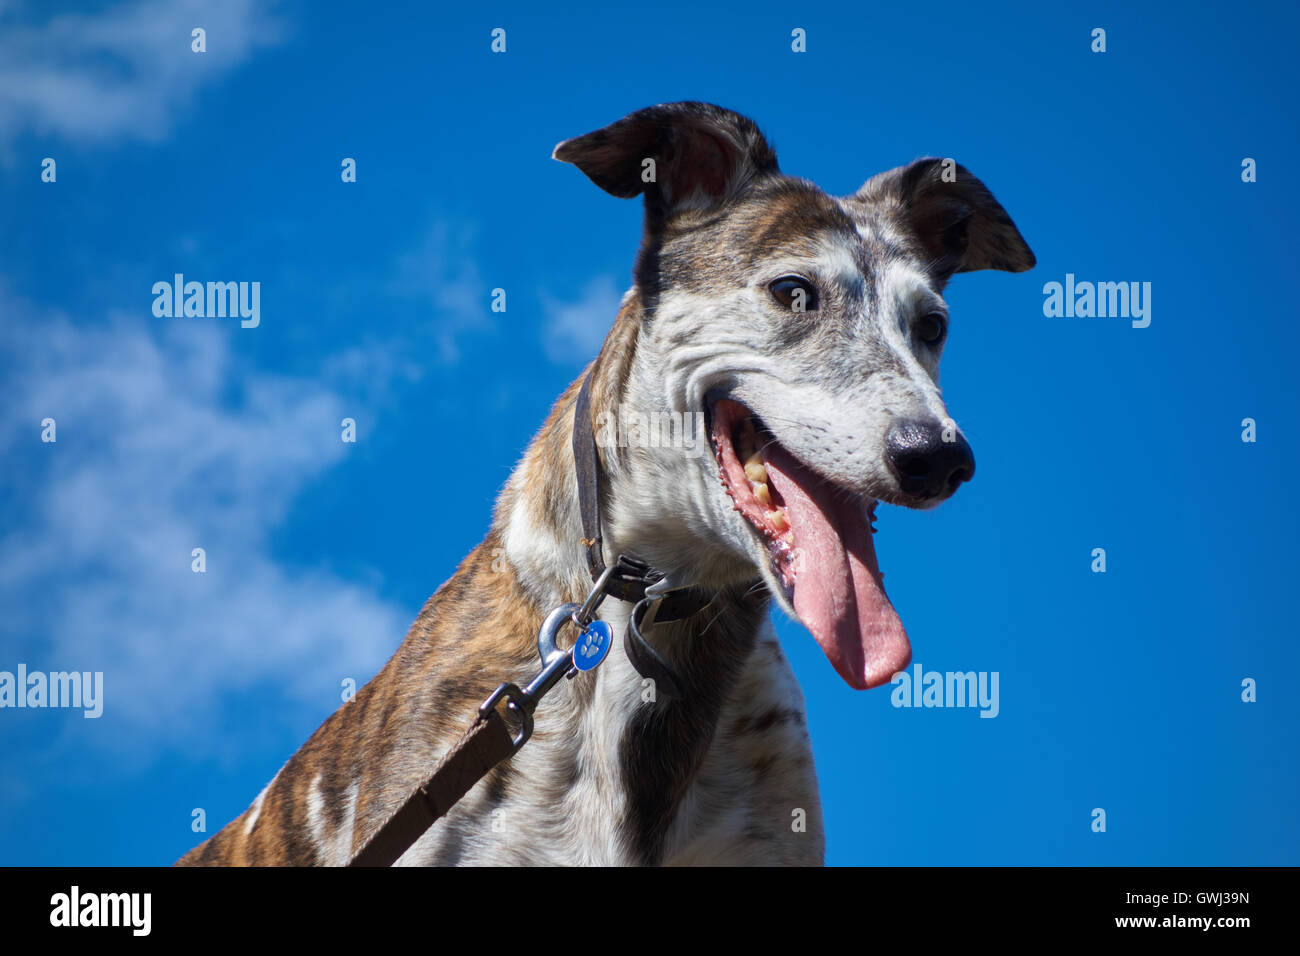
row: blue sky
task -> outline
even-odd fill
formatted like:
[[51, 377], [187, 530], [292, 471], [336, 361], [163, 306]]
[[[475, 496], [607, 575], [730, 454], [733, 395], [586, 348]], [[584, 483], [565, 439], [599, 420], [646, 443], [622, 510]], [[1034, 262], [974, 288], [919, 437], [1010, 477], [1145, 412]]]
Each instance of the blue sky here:
[[[877, 545], [890, 590], [925, 670], [998, 672], [999, 710], [893, 708], [888, 690], [851, 692], [800, 625], [777, 622], [808, 702], [832, 864], [1300, 864], [1295, 556], [1294, 305], [1296, 10], [1290, 3], [1136, 11], [1131, 4], [1089, 4], [1067, 14], [1042, 4], [749, 4], [742, 14], [699, 5], [461, 7], [131, 0], [114, 4], [0, 3], [0, 670], [103, 670], [106, 708], [100, 720], [61, 710], [0, 710], [0, 864], [166, 864], [198, 841], [191, 810], [205, 809], [209, 834], [239, 813], [339, 700], [341, 679], [368, 679], [398, 644], [422, 603], [486, 531], [493, 497], [556, 396], [594, 354], [628, 279], [640, 229], [640, 204], [612, 199], [549, 154], [555, 143], [655, 102], [703, 98], [751, 115], [775, 142], [782, 168], [843, 195], [875, 173], [925, 155], [952, 156], [983, 178], [1039, 256], [1034, 272], [960, 274], [947, 290], [954, 320], [944, 358], [944, 394], [977, 453], [978, 477], [935, 513], [882, 510]], [[262, 323], [154, 317], [150, 287], [174, 275], [261, 282]], [[1152, 323], [1045, 317], [1043, 284], [1077, 279], [1152, 283]], [[342, 445], [337, 423], [354, 416], [360, 441]], [[341, 158], [357, 159], [358, 182], [340, 183]], [[492, 28], [507, 29], [507, 53], [488, 51]], [[206, 28], [208, 53], [190, 52], [192, 27]], [[489, 311], [492, 288], [507, 288], [508, 312]], [[194, 546], [207, 549], [208, 573], [190, 573]], [[39, 441], [44, 417], [57, 419], [58, 442]], [[792, 28], [807, 30], [807, 53], [790, 52]], [[1107, 52], [1090, 52], [1092, 28], [1107, 29]], [[42, 158], [57, 160], [57, 182], [41, 183]], [[1242, 158], [1257, 160], [1258, 182], [1242, 183]], [[1091, 572], [1093, 548], [1106, 549], [1107, 572]], [[1245, 417], [1257, 420], [1258, 441], [1240, 440]], [[1243, 679], [1257, 681], [1257, 702], [1241, 701]]]

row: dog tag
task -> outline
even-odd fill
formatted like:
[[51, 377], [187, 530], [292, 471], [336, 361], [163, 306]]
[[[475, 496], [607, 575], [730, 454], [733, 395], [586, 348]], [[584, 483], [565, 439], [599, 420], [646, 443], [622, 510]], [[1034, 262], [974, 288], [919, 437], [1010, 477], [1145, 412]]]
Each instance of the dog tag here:
[[572, 657], [574, 666], [579, 670], [584, 671], [592, 670], [601, 663], [606, 656], [612, 644], [612, 631], [610, 625], [602, 620], [594, 620], [581, 632], [574, 646]]

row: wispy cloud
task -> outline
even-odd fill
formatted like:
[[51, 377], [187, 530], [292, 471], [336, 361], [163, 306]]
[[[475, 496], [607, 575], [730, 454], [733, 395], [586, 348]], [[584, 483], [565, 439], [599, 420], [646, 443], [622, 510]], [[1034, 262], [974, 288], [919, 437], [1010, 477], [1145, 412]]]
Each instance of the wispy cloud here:
[[[0, 140], [10, 139], [20, 131], [31, 130], [40, 135], [99, 141], [122, 136], [157, 142], [169, 133], [177, 113], [190, 103], [197, 89], [246, 61], [257, 48], [281, 42], [284, 27], [267, 13], [268, 5], [254, 0], [135, 0], [91, 14], [64, 14], [36, 23], [26, 22], [26, 7], [0, 8]], [[206, 53], [191, 52], [191, 30], [202, 27], [208, 36]]]
[[544, 293], [542, 299], [546, 320], [543, 343], [548, 358], [557, 363], [583, 365], [596, 355], [619, 310], [623, 293], [611, 276], [600, 276], [587, 283], [576, 300], [555, 299]]
[[[315, 711], [338, 692], [340, 679], [353, 675], [359, 684], [379, 667], [404, 636], [410, 615], [373, 591], [322, 570], [286, 565], [272, 554], [271, 536], [304, 486], [326, 474], [351, 448], [340, 440], [339, 421], [359, 410], [325, 384], [244, 369], [230, 350], [230, 326], [167, 325], [159, 335], [135, 319], [78, 325], [0, 295], [6, 330], [0, 336], [0, 370], [8, 385], [0, 414], [0, 452], [11, 462], [0, 482], [0, 497], [25, 506], [0, 543], [0, 646], [33, 655], [32, 667], [105, 671], [105, 717], [118, 731], [111, 737], [144, 752], [184, 739], [190, 751], [219, 745], [214, 735], [196, 733], [226, 694], [267, 686]], [[40, 421], [47, 417], [57, 420], [57, 443], [39, 442]], [[191, 548], [206, 549], [207, 573], [191, 571]]]
[[411, 249], [398, 257], [386, 291], [392, 295], [414, 301], [429, 311], [429, 324], [411, 331], [414, 338], [432, 337], [439, 361], [450, 364], [460, 358], [459, 340], [468, 333], [491, 328], [489, 290], [482, 278], [476, 260], [471, 253], [476, 238], [474, 228], [468, 224], [435, 219]]

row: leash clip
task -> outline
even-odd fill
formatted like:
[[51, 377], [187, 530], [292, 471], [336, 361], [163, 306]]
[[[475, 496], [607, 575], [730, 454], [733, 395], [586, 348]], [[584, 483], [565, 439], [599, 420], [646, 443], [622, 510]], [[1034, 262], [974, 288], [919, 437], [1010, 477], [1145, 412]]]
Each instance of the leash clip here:
[[536, 705], [536, 701], [529, 701], [524, 692], [513, 682], [505, 682], [498, 686], [479, 708], [479, 720], [486, 719], [502, 698], [508, 699], [507, 708], [519, 716], [520, 722], [520, 729], [512, 735], [513, 748], [516, 753], [531, 736], [533, 731], [533, 721], [532, 712]]
[[[612, 632], [607, 622], [592, 619], [604, 596], [603, 585], [617, 569], [612, 567], [603, 574], [601, 580], [582, 604], [569, 603], [558, 606], [548, 614], [539, 630], [537, 644], [542, 669], [522, 688], [511, 682], [501, 683], [479, 707], [479, 719], [485, 719], [504, 698], [508, 709], [519, 718], [519, 730], [512, 735], [514, 751], [518, 751], [532, 736], [534, 725], [533, 714], [543, 697], [564, 677], [573, 677], [581, 671], [592, 670], [603, 661], [612, 645]], [[562, 627], [570, 621], [578, 627], [579, 635], [572, 648], [564, 649], [557, 646], [557, 636]]]

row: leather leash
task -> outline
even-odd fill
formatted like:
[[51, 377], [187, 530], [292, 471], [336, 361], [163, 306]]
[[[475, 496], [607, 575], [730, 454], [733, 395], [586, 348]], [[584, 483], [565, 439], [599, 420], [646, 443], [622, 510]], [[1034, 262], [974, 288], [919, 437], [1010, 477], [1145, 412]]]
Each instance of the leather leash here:
[[[443, 757], [428, 776], [352, 858], [348, 867], [391, 866], [442, 816], [497, 764], [516, 753], [532, 735], [533, 713], [540, 700], [559, 680], [600, 665], [613, 643], [609, 625], [594, 616], [607, 595], [635, 602], [624, 636], [624, 649], [637, 672], [655, 682], [657, 693], [681, 698], [683, 685], [671, 668], [644, 638], [643, 629], [664, 622], [684, 619], [706, 608], [717, 594], [693, 587], [666, 589], [663, 574], [639, 560], [621, 554], [611, 567], [603, 559], [599, 491], [600, 468], [590, 411], [590, 373], [585, 377], [574, 406], [573, 449], [586, 560], [594, 585], [583, 604], [565, 604], [550, 611], [537, 637], [543, 668], [523, 689], [511, 682], [500, 684], [479, 709], [475, 721]], [[567, 623], [576, 624], [580, 633], [572, 648], [560, 649], [555, 645], [558, 632]], [[501, 712], [501, 704], [517, 718], [519, 729], [512, 732]]]
[[485, 715], [481, 714], [436, 766], [428, 778], [382, 826], [350, 861], [348, 867], [390, 867], [444, 814], [457, 802], [492, 768], [515, 752], [514, 738], [499, 711], [494, 708]]

